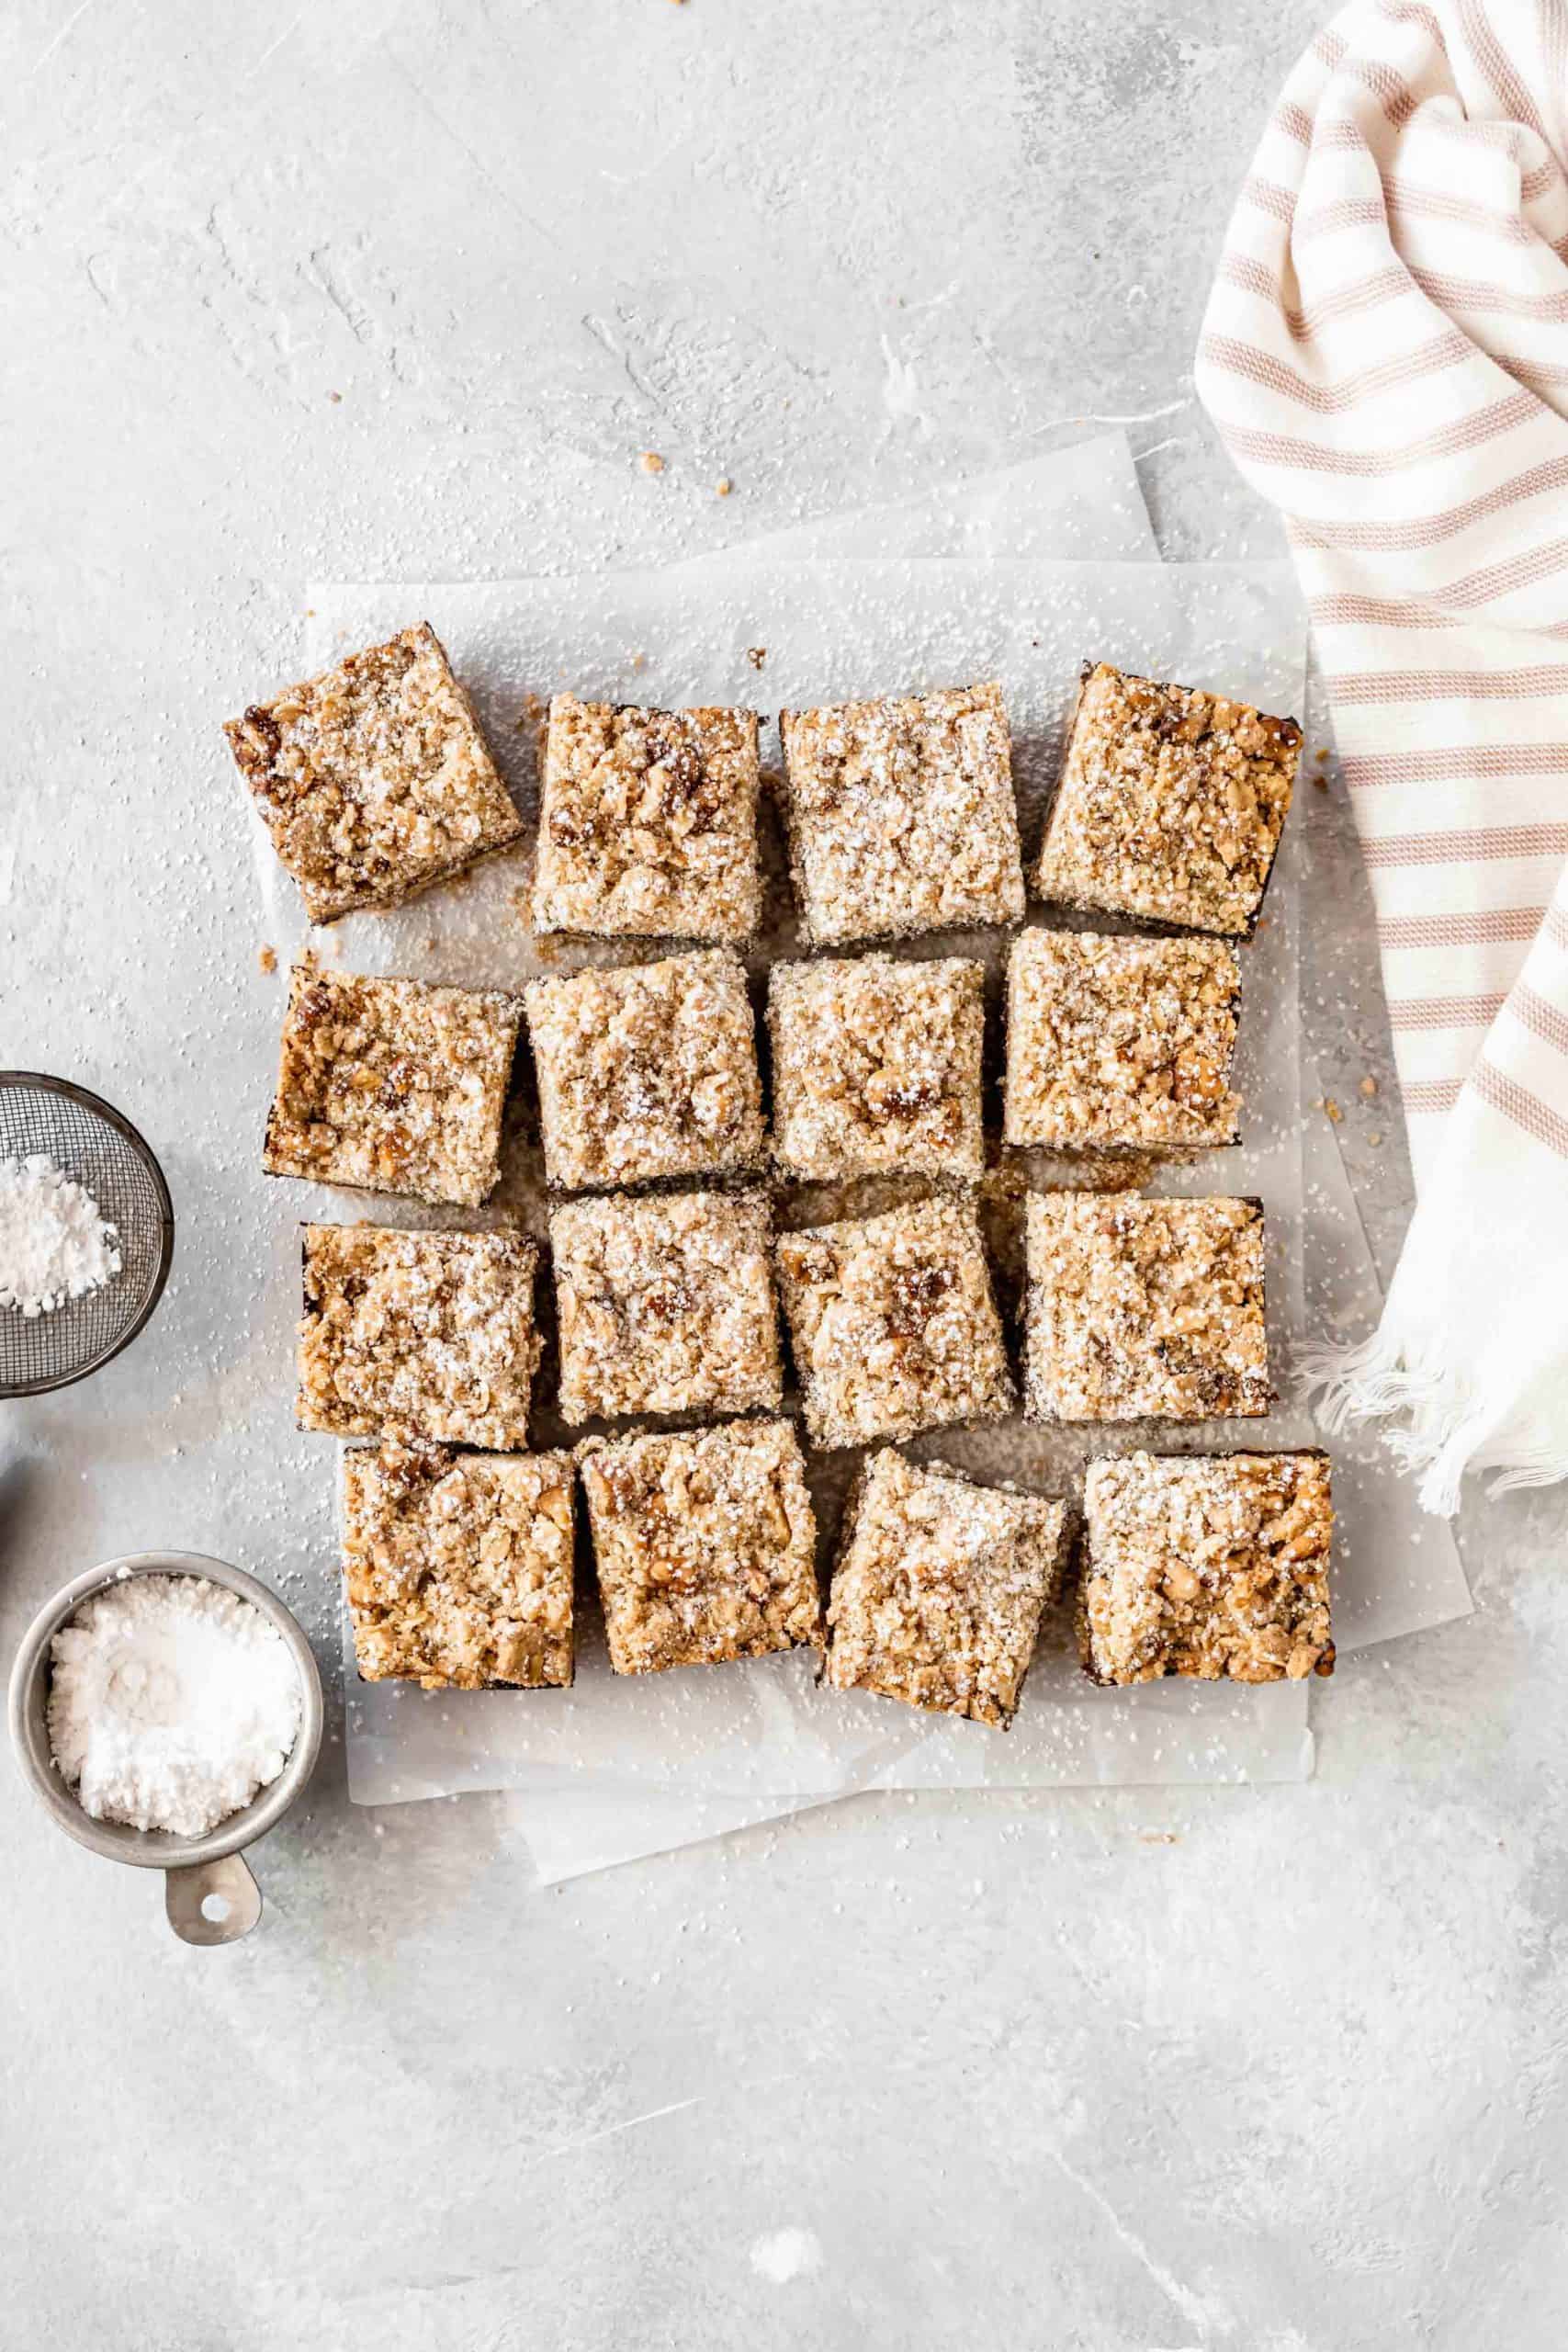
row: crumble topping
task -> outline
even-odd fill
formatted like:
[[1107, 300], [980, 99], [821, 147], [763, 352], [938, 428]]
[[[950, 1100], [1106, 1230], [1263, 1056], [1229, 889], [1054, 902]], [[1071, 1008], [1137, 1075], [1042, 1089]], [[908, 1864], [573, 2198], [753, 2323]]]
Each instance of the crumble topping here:
[[547, 1175], [551, 1184], [569, 1189], [630, 1185], [682, 1176], [749, 1170], [761, 1166], [765, 1147], [754, 1029], [744, 969], [732, 950], [713, 949], [639, 966], [585, 970], [569, 978], [536, 978], [525, 990], [538, 1080]]
[[1237, 1029], [1240, 971], [1235, 950], [1215, 940], [1138, 939], [1032, 929], [1013, 943], [1009, 966], [1004, 1136], [1009, 1144], [1062, 1148], [1224, 1146], [1235, 1142], [1240, 1102], [1229, 1085]]
[[976, 1210], [971, 1203], [935, 1197], [874, 1216], [784, 1235], [774, 1250], [808, 1431], [814, 1442], [826, 1448], [853, 1445], [876, 1437], [907, 1437], [935, 1427], [999, 1419], [1011, 1409], [1014, 1396]]
[[782, 714], [785, 809], [803, 937], [813, 945], [1013, 922], [1023, 915], [1024, 895], [1008, 725], [999, 685], [988, 684]]
[[775, 1157], [782, 1173], [801, 1182], [906, 1171], [978, 1181], [983, 1170], [981, 1091], [984, 1014], [982, 964], [964, 959], [908, 963], [872, 955], [859, 959], [778, 965], [771, 974], [769, 1001], [775, 1117]]
[[503, 1456], [459, 1453], [440, 1445], [389, 1443], [344, 1452], [344, 1565], [359, 1672], [365, 1679], [413, 1679], [428, 1689], [570, 1685], [573, 1672], [572, 1573], [573, 1534], [572, 1463], [567, 1453]]
[[223, 729], [237, 763], [268, 828], [279, 859], [299, 887], [311, 922], [324, 924], [355, 909], [389, 909], [522, 835], [523, 824], [497, 773], [468, 702], [433, 629], [423, 623], [249, 709]]
[[537, 873], [533, 893], [533, 922], [536, 932], [739, 941], [750, 936], [760, 919], [761, 894], [757, 842], [758, 720], [750, 710], [713, 707], [674, 711], [582, 702], [570, 693], [552, 699], [544, 754]]
[[300, 1427], [345, 1437], [389, 1435], [507, 1451], [525, 1448], [530, 1392], [540, 1352], [532, 1307], [538, 1247], [521, 1234], [405, 1231], [363, 1225], [353, 1227], [307, 1226], [303, 1234], [304, 1317], [299, 1328], [298, 1417]]
[[1061, 1585], [1066, 1511], [1062, 1502], [977, 1485], [942, 1464], [916, 1465], [890, 1449], [874, 1454], [863, 1468], [846, 1514], [844, 1537], [830, 1589], [825, 1679], [838, 1690], [863, 1688], [906, 1702], [1005, 1727], [1011, 1721], [1034, 1649], [1041, 1616]]
[[1189, 1420], [1266, 1413], [1270, 1403], [1264, 1306], [1264, 1221], [1261, 1203], [1235, 1197], [1170, 1200], [1076, 1193], [1030, 1194], [1027, 1204], [1028, 1303], [1025, 1383], [1025, 1417], [1037, 1421], [1109, 1421], [1150, 1417]]
[[637, 1413], [737, 1412], [780, 1406], [782, 1377], [771, 1264], [772, 1216], [766, 1194], [684, 1193], [637, 1199], [615, 1195], [572, 1203], [555, 1210], [550, 1224], [560, 1337], [560, 1411], [569, 1421]]
[[794, 1430], [784, 1420], [749, 1420], [683, 1433], [586, 1441], [579, 1450], [612, 1665], [622, 1675], [727, 1661], [821, 1642], [821, 1611], [815, 1571], [815, 1522]]
[[1139, 1453], [1090, 1464], [1085, 1488], [1087, 1562], [1079, 1597], [1079, 1641], [1085, 1667], [1096, 1681], [1126, 1684], [1173, 1675], [1259, 1682], [1333, 1671], [1328, 1578], [1333, 1515], [1327, 1456], [1307, 1452], [1175, 1458]]
[[1100, 663], [1085, 675], [1035, 879], [1041, 896], [1061, 904], [1237, 936], [1247, 936], [1255, 925], [1289, 808], [1303, 739], [1299, 725], [1203, 691], [1152, 682]]
[[481, 1204], [498, 1180], [502, 1119], [521, 1012], [519, 1002], [506, 994], [325, 970], [306, 957], [292, 968], [276, 1092], [268, 1125], [262, 1165], [267, 1172], [464, 1205]]

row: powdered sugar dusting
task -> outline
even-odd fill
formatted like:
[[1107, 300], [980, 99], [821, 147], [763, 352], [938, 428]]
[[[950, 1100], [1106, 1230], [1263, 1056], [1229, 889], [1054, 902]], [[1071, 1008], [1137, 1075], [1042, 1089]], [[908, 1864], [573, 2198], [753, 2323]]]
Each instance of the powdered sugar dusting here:
[[0, 1159], [0, 1306], [34, 1318], [104, 1286], [120, 1272], [122, 1262], [116, 1227], [105, 1218], [94, 1196], [43, 1154]]

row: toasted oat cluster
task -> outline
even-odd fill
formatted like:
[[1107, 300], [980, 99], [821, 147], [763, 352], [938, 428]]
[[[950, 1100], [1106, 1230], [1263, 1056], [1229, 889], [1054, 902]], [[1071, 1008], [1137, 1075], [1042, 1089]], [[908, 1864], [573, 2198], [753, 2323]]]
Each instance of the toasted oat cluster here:
[[730, 943], [748, 939], [759, 922], [761, 894], [756, 829], [760, 781], [757, 716], [748, 709], [713, 707], [671, 711], [584, 702], [567, 693], [551, 700], [544, 752], [537, 868], [531, 906], [535, 931], [603, 936], [667, 936]]
[[387, 1442], [377, 1448], [347, 1448], [343, 1465], [344, 1566], [359, 1674], [367, 1680], [411, 1679], [430, 1689], [569, 1685], [573, 1678], [573, 1470], [570, 1454], [507, 1455], [459, 1453], [440, 1445]]
[[935, 1427], [998, 1419], [1011, 1409], [1014, 1396], [980, 1230], [972, 1204], [935, 1197], [872, 1217], [786, 1234], [776, 1243], [775, 1255], [809, 1436], [820, 1447], [843, 1447], [880, 1437], [904, 1438]]
[[685, 1193], [638, 1198], [615, 1194], [570, 1203], [554, 1211], [550, 1222], [560, 1341], [560, 1410], [569, 1422], [632, 1414], [739, 1413], [782, 1403], [782, 1374], [771, 1261], [772, 1220], [765, 1193]]
[[908, 962], [879, 956], [775, 966], [771, 975], [768, 1014], [773, 1050], [776, 1159], [781, 1174], [801, 1181], [834, 1181], [893, 1171], [979, 1180], [983, 1167], [981, 1085], [984, 1014], [982, 965], [966, 959]]
[[1091, 1463], [1085, 1487], [1086, 1556], [1078, 1600], [1078, 1634], [1083, 1664], [1093, 1679], [1128, 1685], [1170, 1675], [1254, 1683], [1331, 1673], [1335, 1658], [1330, 1626], [1329, 1567], [1333, 1521], [1329, 1463], [1323, 1453], [1311, 1451], [1178, 1458], [1138, 1453]]
[[1240, 1101], [1231, 1088], [1241, 978], [1235, 950], [1216, 940], [1141, 939], [1031, 929], [1014, 943], [1009, 963], [1004, 1136], [1009, 1144], [1061, 1149], [1178, 1148], [1230, 1145], [1236, 1140]]
[[538, 1081], [547, 1180], [566, 1190], [632, 1186], [659, 1180], [760, 1170], [766, 1153], [753, 1020], [743, 966], [732, 950], [712, 949], [637, 966], [586, 970], [570, 977], [536, 979], [525, 990]]
[[1255, 928], [1290, 805], [1303, 737], [1298, 724], [1200, 690], [1150, 682], [1100, 662], [1085, 675], [1035, 878], [1040, 895], [1059, 904], [1242, 938]]
[[283, 864], [299, 887], [311, 922], [323, 924], [356, 909], [390, 909], [521, 835], [523, 825], [490, 755], [468, 702], [430, 625], [422, 624], [256, 706], [223, 729]]
[[988, 684], [782, 714], [784, 804], [803, 938], [820, 945], [1018, 921], [1025, 907], [1021, 851], [1011, 778], [1010, 734], [999, 685]]
[[829, 1596], [825, 1679], [838, 1690], [863, 1689], [912, 1704], [1004, 1727], [1010, 1724], [1035, 1645], [1042, 1613], [1060, 1588], [1066, 1510], [1061, 1501], [980, 1486], [942, 1464], [917, 1465], [889, 1448], [869, 1457], [852, 1497]]
[[795, 1432], [787, 1421], [754, 1419], [682, 1433], [586, 1441], [579, 1452], [612, 1666], [620, 1675], [722, 1662], [821, 1643], [821, 1609], [815, 1571], [815, 1522]]
[[299, 1425], [342, 1437], [396, 1436], [510, 1452], [526, 1447], [530, 1393], [540, 1351], [532, 1306], [538, 1247], [520, 1233], [411, 1231], [363, 1225], [351, 1227], [307, 1226], [303, 1231], [304, 1316], [299, 1329]]
[[266, 1172], [457, 1204], [481, 1204], [498, 1181], [502, 1120], [521, 1014], [520, 1002], [506, 994], [330, 971], [305, 958], [292, 971], [276, 1088], [262, 1161]]
[[1027, 1205], [1028, 1306], [1024, 1397], [1026, 1418], [1038, 1421], [1090, 1422], [1155, 1418], [1187, 1420], [1264, 1414], [1271, 1404], [1264, 1307], [1264, 1220], [1261, 1202], [1240, 1198], [1152, 1199], [1131, 1193], [1055, 1193], [1029, 1195]]

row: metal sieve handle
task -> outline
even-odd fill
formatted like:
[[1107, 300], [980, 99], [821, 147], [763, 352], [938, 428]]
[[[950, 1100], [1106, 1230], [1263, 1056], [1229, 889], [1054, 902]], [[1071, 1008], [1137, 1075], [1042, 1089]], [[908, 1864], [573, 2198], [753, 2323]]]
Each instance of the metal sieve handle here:
[[258, 1923], [264, 1907], [260, 1887], [242, 1855], [236, 1852], [209, 1862], [165, 1871], [166, 1917], [175, 1935], [190, 1945], [210, 1947], [237, 1941]]

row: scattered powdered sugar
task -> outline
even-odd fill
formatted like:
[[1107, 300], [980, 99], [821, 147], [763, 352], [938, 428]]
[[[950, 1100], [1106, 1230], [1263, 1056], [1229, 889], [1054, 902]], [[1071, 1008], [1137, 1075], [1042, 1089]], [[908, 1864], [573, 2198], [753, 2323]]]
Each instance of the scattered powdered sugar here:
[[280, 1774], [299, 1732], [301, 1696], [298, 1669], [279, 1632], [251, 1601], [202, 1577], [156, 1575], [126, 1577], [91, 1595], [52, 1639], [49, 1733], [55, 1764], [86, 1813], [100, 1819], [189, 1837], [204, 1836]]
[[44, 1154], [0, 1158], [0, 1306], [33, 1318], [101, 1287], [121, 1271], [118, 1229], [105, 1218], [92, 1195]]
[[775, 2284], [784, 2285], [799, 2276], [810, 2274], [822, 2267], [822, 2245], [813, 2232], [798, 2227], [789, 2227], [758, 2237], [749, 2249], [751, 2267], [761, 2277]]

